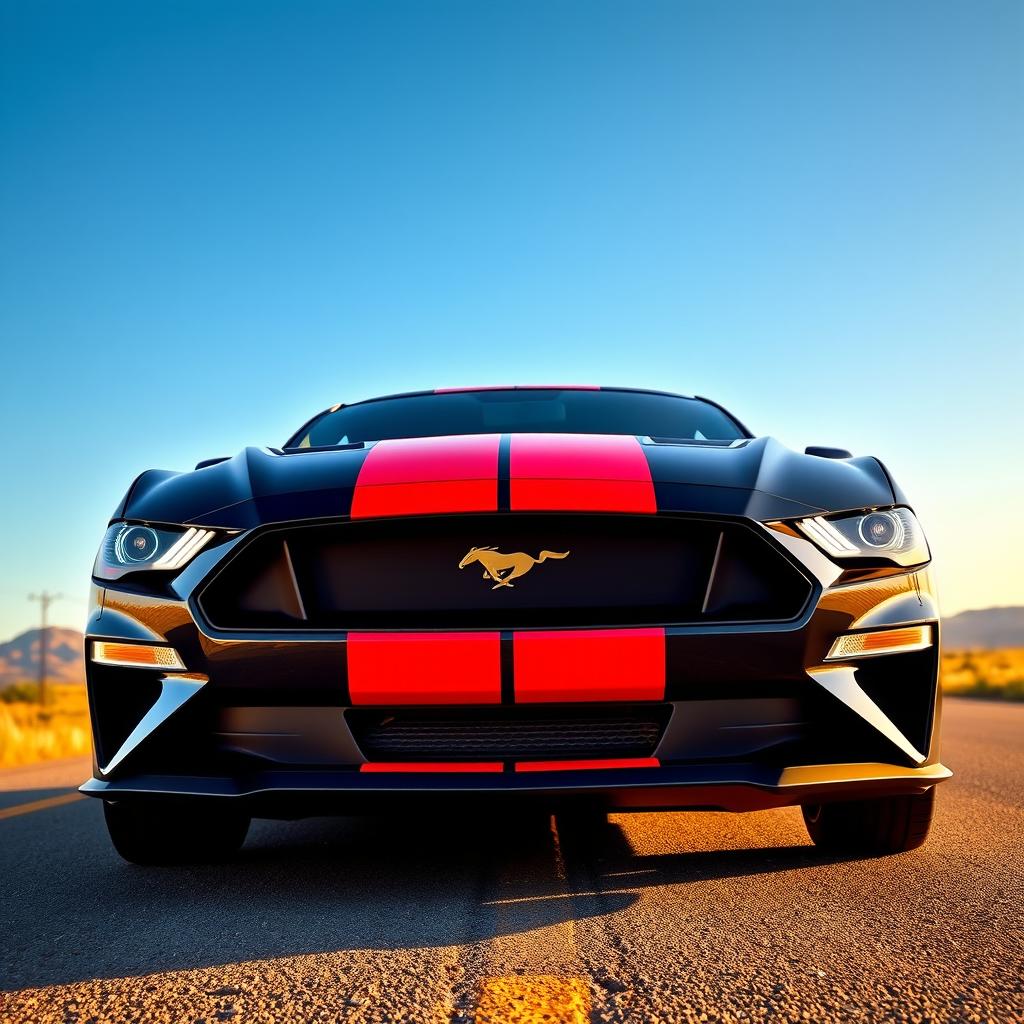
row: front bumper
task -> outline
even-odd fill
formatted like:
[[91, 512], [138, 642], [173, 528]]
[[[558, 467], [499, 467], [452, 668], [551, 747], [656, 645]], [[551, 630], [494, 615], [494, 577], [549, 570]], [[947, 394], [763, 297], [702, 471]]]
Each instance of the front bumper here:
[[[173, 674], [87, 663], [95, 749], [94, 777], [80, 791], [103, 799], [204, 798], [239, 802], [257, 816], [288, 818], [433, 801], [563, 800], [584, 798], [614, 809], [704, 808], [734, 811], [922, 792], [952, 774], [939, 762], [938, 616], [928, 571], [848, 577], [806, 540], [783, 532], [772, 538], [814, 583], [813, 597], [799, 620], [785, 623], [664, 627], [664, 692], [647, 705], [664, 715], [654, 748], [624, 758], [620, 768], [612, 757], [590, 752], [587, 768], [563, 753], [565, 763], [550, 765], [551, 757], [484, 757], [488, 770], [447, 762], [472, 759], [440, 756], [424, 771], [400, 762], [428, 760], [410, 755], [381, 766], [360, 729], [353, 694], [346, 676], [350, 638], [344, 633], [308, 635], [224, 635], [204, 625], [192, 597], [218, 556], [203, 554], [174, 583], [170, 594], [157, 596], [122, 587], [97, 588], [86, 643], [99, 639], [173, 645], [187, 669]], [[911, 625], [927, 625], [933, 644], [926, 650], [829, 664], [826, 656], [839, 633]], [[623, 709], [622, 700], [581, 700], [547, 704], [554, 718], [569, 721], [578, 709]], [[506, 693], [498, 712], [513, 720], [523, 706]], [[375, 709], [390, 719], [388, 705]]]
[[648, 811], [682, 809], [742, 812], [813, 803], [921, 793], [952, 775], [941, 763], [912, 769], [881, 763], [802, 766], [779, 770], [763, 765], [696, 765], [633, 769], [537, 772], [528, 778], [511, 773], [498, 776], [432, 773], [426, 776], [366, 775], [349, 771], [258, 772], [240, 777], [134, 775], [121, 780], [92, 779], [81, 785], [81, 793], [110, 800], [141, 798], [228, 800], [243, 807], [253, 816], [288, 819], [322, 814], [422, 808], [425, 799], [434, 804], [480, 802], [492, 806], [499, 802], [541, 801], [547, 804], [585, 800], [614, 811]]

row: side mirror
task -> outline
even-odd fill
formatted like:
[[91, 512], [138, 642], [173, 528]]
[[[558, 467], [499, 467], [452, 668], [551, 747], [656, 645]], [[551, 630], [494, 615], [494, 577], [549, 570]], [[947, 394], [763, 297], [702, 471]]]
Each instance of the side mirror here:
[[838, 459], [843, 459], [852, 458], [852, 453], [845, 449], [829, 447], [815, 446], [810, 446], [805, 448], [805, 454], [823, 458]]
[[228, 460], [231, 457], [225, 456], [223, 457], [218, 457], [202, 460], [196, 464], [195, 469], [197, 470], [221, 463]]

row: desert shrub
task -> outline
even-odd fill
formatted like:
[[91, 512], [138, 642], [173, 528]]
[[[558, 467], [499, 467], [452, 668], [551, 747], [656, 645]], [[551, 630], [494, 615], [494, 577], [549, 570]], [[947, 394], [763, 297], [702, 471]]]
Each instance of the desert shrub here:
[[73, 757], [88, 753], [92, 746], [85, 689], [81, 686], [56, 685], [51, 688], [51, 699], [45, 707], [28, 699], [7, 699], [6, 692], [0, 706], [0, 766], [11, 767], [52, 759]]
[[992, 651], [944, 652], [941, 663], [941, 677], [944, 691], [950, 694], [990, 699], [1019, 701], [1024, 700], [1024, 650], [1016, 647]]
[[0, 691], [0, 700], [4, 703], [38, 703], [40, 689], [38, 683], [28, 682], [18, 682], [10, 685]]

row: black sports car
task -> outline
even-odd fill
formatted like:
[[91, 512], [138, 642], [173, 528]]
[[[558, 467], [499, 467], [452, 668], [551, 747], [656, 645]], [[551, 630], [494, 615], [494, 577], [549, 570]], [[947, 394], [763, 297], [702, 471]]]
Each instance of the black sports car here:
[[333, 407], [310, 420], [281, 449], [249, 448], [233, 458], [206, 460], [191, 472], [148, 471], [137, 478], [116, 510], [98, 553], [86, 645], [96, 769], [81, 791], [102, 799], [112, 841], [124, 858], [143, 863], [227, 855], [243, 842], [250, 818], [399, 809], [428, 800], [496, 803], [531, 798], [596, 812], [680, 808], [747, 810], [799, 804], [814, 842], [835, 849], [887, 854], [919, 846], [928, 832], [935, 784], [951, 776], [938, 758], [938, 617], [924, 535], [904, 496], [877, 459], [819, 447], [797, 454], [768, 437], [755, 438], [726, 410], [706, 399], [618, 388], [503, 387], [410, 393]]

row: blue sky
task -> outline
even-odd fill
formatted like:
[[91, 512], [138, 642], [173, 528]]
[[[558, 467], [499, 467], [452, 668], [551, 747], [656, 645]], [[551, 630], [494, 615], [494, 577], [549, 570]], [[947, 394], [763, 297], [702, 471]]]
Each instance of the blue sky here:
[[718, 397], [758, 431], [795, 445], [836, 444], [882, 457], [904, 485], [930, 532], [947, 610], [1024, 601], [1024, 542], [1015, 525], [1024, 496], [1019, 440], [1024, 427], [1024, 5], [1017, 3], [446, 3], [0, 2], [0, 397], [3, 575], [0, 579], [0, 639], [33, 623], [27, 591], [44, 587], [65, 592], [55, 620], [81, 626], [91, 560], [110, 511], [136, 473], [150, 466], [178, 468], [252, 444], [278, 444], [310, 413], [340, 400], [447, 383], [570, 381], [646, 385]]

